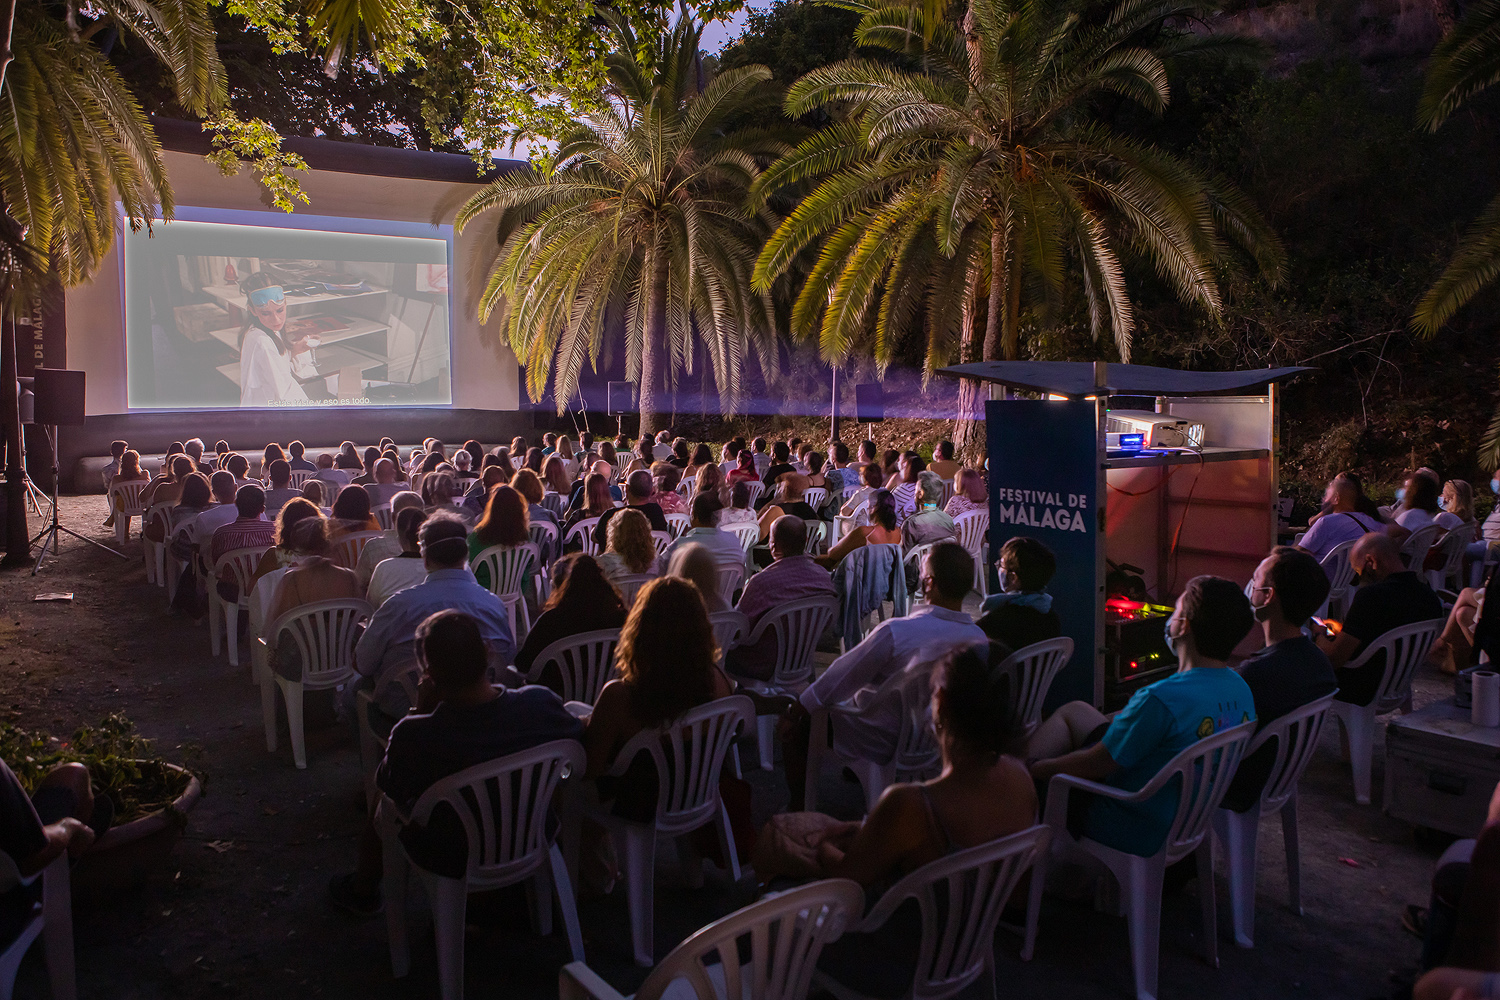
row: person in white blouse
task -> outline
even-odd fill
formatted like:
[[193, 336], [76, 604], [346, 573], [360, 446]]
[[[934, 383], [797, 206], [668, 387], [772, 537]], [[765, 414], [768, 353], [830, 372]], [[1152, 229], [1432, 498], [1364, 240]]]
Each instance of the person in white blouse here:
[[247, 279], [244, 286], [247, 296], [247, 322], [241, 336], [240, 377], [242, 407], [260, 407], [309, 401], [302, 382], [318, 375], [311, 359], [310, 337], [304, 336], [288, 341], [284, 333], [287, 315], [284, 289], [264, 272], [256, 272]]

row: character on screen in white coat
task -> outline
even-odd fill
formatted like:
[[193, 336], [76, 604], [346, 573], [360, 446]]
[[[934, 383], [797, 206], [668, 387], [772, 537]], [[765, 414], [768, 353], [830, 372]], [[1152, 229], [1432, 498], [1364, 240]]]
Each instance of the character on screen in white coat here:
[[309, 399], [301, 383], [318, 375], [311, 359], [311, 349], [306, 336], [289, 341], [285, 339], [286, 307], [284, 289], [263, 271], [248, 276], [243, 286], [247, 294], [247, 323], [241, 334], [240, 361], [241, 407], [260, 407], [288, 403], [306, 403]]

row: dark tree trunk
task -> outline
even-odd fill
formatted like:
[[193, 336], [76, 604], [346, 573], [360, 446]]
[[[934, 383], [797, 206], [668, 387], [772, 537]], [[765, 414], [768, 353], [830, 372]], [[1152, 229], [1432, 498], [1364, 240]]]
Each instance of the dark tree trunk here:
[[659, 431], [659, 386], [661, 382], [661, 355], [664, 350], [667, 322], [666, 318], [668, 275], [666, 260], [654, 257], [651, 264], [655, 270], [650, 293], [649, 314], [643, 326], [643, 341], [641, 351], [641, 367], [639, 387], [640, 436], [653, 435]]

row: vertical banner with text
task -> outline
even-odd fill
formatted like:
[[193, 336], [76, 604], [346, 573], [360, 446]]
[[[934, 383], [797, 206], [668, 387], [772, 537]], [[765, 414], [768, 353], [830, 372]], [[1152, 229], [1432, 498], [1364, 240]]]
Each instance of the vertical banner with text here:
[[[31, 377], [37, 368], [67, 369], [65, 293], [61, 282], [53, 275], [40, 292], [31, 298], [28, 309], [16, 319], [16, 342], [18, 377]], [[34, 424], [24, 427], [27, 472], [36, 484], [44, 490], [51, 490], [52, 468], [51, 446], [43, 427]]]
[[1098, 601], [1097, 560], [1101, 538], [1097, 488], [1099, 473], [1098, 420], [1094, 401], [994, 400], [986, 402], [987, 452], [989, 462], [990, 558], [996, 560], [1002, 543], [1015, 536], [1029, 536], [1047, 545], [1056, 556], [1057, 570], [1049, 588], [1065, 634], [1076, 642], [1073, 658], [1058, 675], [1045, 702], [1047, 711], [1070, 700], [1095, 701], [1096, 652], [1102, 637], [1097, 634]]

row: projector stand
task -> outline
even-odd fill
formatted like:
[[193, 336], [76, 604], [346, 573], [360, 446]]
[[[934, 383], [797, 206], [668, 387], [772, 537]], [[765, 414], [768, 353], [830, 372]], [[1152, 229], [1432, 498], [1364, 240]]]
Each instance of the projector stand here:
[[41, 540], [42, 546], [35, 562], [32, 575], [37, 574], [50, 546], [55, 555], [58, 551], [59, 534], [64, 533], [121, 558], [127, 558], [124, 554], [102, 543], [60, 525], [58, 505], [58, 440], [55, 426], [45, 429], [52, 451], [52, 463], [51, 524], [31, 540], [33, 545]]

